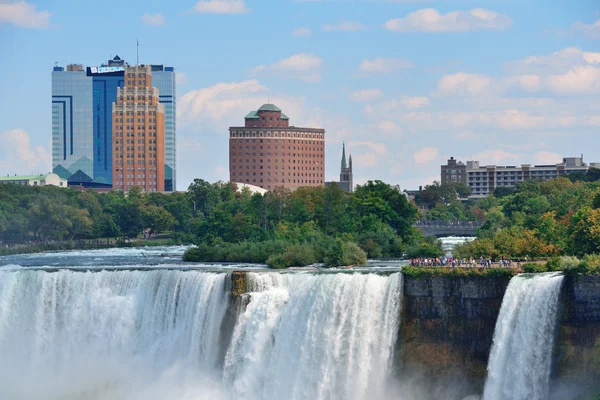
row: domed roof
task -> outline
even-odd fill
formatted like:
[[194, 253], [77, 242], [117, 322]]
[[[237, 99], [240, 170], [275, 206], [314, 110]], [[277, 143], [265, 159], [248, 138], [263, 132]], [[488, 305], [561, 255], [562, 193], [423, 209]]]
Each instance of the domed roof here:
[[264, 104], [257, 110], [260, 111], [264, 111], [277, 112], [281, 112], [281, 109], [276, 106], [273, 104]]

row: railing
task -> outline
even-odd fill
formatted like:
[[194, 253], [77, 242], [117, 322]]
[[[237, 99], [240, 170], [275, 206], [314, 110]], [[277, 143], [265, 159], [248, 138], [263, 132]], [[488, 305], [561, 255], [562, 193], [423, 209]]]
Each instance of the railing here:
[[414, 226], [420, 228], [455, 228], [478, 228], [482, 226], [484, 222], [478, 221], [451, 221], [429, 220], [420, 220], [415, 223]]

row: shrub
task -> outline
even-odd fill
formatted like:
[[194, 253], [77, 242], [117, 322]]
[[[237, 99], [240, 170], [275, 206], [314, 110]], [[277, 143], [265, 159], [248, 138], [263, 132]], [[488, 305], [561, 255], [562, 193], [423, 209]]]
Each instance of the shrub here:
[[529, 273], [537, 273], [546, 272], [548, 271], [546, 265], [547, 264], [537, 263], [524, 263], [522, 266], [524, 272]]
[[367, 254], [356, 244], [352, 242], [345, 242], [342, 246], [342, 250], [343, 254], [342, 261], [344, 265], [365, 265], [367, 262]]
[[422, 267], [404, 266], [401, 271], [405, 276], [410, 277], [444, 276], [457, 277], [510, 277], [516, 274], [518, 271], [507, 268], [459, 268], [437, 267]]

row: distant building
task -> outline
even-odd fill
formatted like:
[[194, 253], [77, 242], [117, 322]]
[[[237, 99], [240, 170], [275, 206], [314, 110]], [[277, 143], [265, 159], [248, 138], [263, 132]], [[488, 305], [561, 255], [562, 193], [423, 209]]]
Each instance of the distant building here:
[[[70, 185], [98, 189], [112, 189], [113, 142], [112, 103], [116, 102], [118, 88], [124, 89], [125, 83], [125, 68], [130, 66], [117, 55], [104, 65], [85, 67], [80, 64], [69, 64], [66, 68], [55, 66], [52, 73], [52, 154], [53, 172], [68, 180]], [[160, 65], [152, 65], [154, 85], [160, 91], [160, 102], [165, 105], [164, 142], [160, 146], [165, 149], [165, 168], [164, 186], [166, 191], [174, 191], [176, 186], [176, 160], [175, 156], [176, 138], [175, 116], [176, 112], [175, 73], [173, 68]]]
[[12, 184], [28, 186], [42, 186], [51, 185], [66, 188], [68, 185], [67, 180], [60, 177], [54, 173], [48, 173], [46, 174], [35, 175], [19, 176], [20, 175], [8, 176], [10, 175], [0, 177], [0, 184]]
[[338, 185], [343, 190], [348, 193], [353, 193], [353, 180], [352, 161], [352, 157], [350, 153], [349, 159], [347, 164], [346, 160], [345, 149], [345, 144], [343, 144], [341, 163], [340, 180], [336, 181], [326, 182], [326, 186], [330, 186], [334, 184]]
[[532, 180], [547, 180], [577, 172], [585, 172], [591, 167], [600, 167], [598, 163], [585, 164], [582, 157], [565, 157], [561, 163], [548, 165], [538, 165], [522, 164], [518, 166], [498, 166], [494, 165], [480, 166], [478, 161], [469, 161], [465, 164], [456, 160], [451, 156], [446, 165], [441, 165], [441, 183], [458, 182], [463, 183], [471, 188], [472, 192], [471, 197], [484, 197], [489, 195], [498, 187], [515, 188], [518, 182]]
[[284, 187], [292, 190], [307, 186], [311, 187], [324, 186], [324, 149], [325, 133], [324, 129], [289, 126], [289, 118], [276, 106], [272, 104], [265, 104], [256, 111], [249, 112], [245, 117], [245, 125], [241, 127], [229, 127], [229, 169], [231, 182], [250, 184], [264, 189], [271, 190], [277, 187]]
[[137, 186], [146, 192], [164, 192], [164, 176], [165, 167], [164, 158], [164, 105], [159, 102], [159, 90], [152, 83], [152, 69], [150, 65], [141, 65], [133, 67], [126, 66], [124, 72], [125, 81], [124, 88], [117, 88], [116, 102], [112, 104], [113, 143], [112, 148], [113, 157], [112, 174], [113, 189], [127, 192], [132, 186]]

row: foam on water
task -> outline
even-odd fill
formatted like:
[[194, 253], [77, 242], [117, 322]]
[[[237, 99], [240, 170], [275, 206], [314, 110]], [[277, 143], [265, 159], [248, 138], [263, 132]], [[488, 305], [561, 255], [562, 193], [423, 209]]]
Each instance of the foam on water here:
[[493, 344], [488, 365], [488, 373], [484, 393], [484, 400], [540, 400], [547, 399], [551, 368], [551, 361], [559, 302], [559, 297], [563, 276], [555, 273], [533, 275], [521, 274], [512, 278], [505, 293], [495, 329]]

